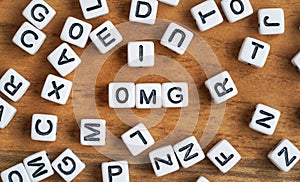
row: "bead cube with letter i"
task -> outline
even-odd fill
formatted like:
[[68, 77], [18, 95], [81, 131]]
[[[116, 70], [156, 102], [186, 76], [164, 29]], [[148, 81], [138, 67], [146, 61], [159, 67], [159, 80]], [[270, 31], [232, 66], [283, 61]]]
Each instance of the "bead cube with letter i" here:
[[14, 70], [15, 69], [10, 68], [2, 77], [0, 81], [0, 89], [2, 93], [10, 99], [15, 102], [19, 101], [26, 92], [28, 89], [30, 85], [30, 82], [24, 78], [24, 77]]
[[109, 9], [106, 0], [79, 0], [82, 11], [85, 19], [90, 19], [98, 17], [109, 13]]
[[298, 71], [300, 71], [300, 51], [298, 54], [294, 56], [294, 57], [291, 61], [293, 65], [297, 67]]
[[16, 181], [23, 182], [31, 182], [24, 166], [22, 163], [21, 163], [3, 171], [2, 173], [1, 171], [1, 178], [3, 182], [12, 182]]
[[40, 114], [35, 114], [32, 116], [31, 135], [31, 139], [34, 140], [39, 141], [43, 141], [54, 142], [56, 139], [57, 128], [58, 122], [58, 117], [54, 115]]
[[55, 171], [67, 182], [69, 182], [76, 178], [84, 169], [86, 166], [78, 157], [71, 149], [67, 149], [61, 154], [52, 162], [52, 166]]
[[198, 27], [201, 32], [202, 30], [202, 32], [212, 28], [220, 24], [224, 21], [220, 11], [216, 4], [214, 0], [207, 0], [197, 5], [190, 10], [192, 15], [195, 20]]
[[227, 71], [225, 71], [209, 79], [205, 82], [205, 85], [208, 89], [212, 97], [212, 100], [215, 102], [213, 103], [219, 104], [237, 95], [238, 93], [238, 91], [231, 77]]
[[133, 156], [137, 156], [138, 155], [153, 145], [155, 142], [153, 138], [148, 130], [144, 124], [140, 123], [128, 131], [124, 133], [121, 137], [123, 141]]
[[128, 66], [131, 67], [153, 67], [154, 65], [154, 55], [155, 57], [154, 48], [154, 43], [150, 41], [139, 41], [135, 42], [129, 42], [128, 45], [127, 56], [128, 54]]
[[29, 23], [28, 22], [24, 22], [18, 30], [14, 36], [12, 40], [14, 44], [15, 44], [28, 53], [32, 55], [36, 54], [37, 52], [41, 47], [46, 39], [46, 35], [41, 31]]
[[46, 79], [41, 95], [41, 97], [45, 99], [53, 102], [59, 104], [64, 105], [67, 103], [69, 96], [71, 92], [72, 86], [72, 82], [68, 80], [61, 78], [51, 74], [49, 74]]
[[262, 104], [258, 104], [255, 111], [251, 121], [249, 125], [250, 128], [261, 133], [268, 135], [272, 135], [274, 132], [276, 128], [277, 124], [279, 120], [280, 115], [280, 111], [279, 111], [268, 106]]
[[148, 1], [142, 0], [131, 0], [131, 5], [130, 10], [129, 21], [145, 24], [149, 24], [151, 25], [155, 24], [158, 8], [158, 1], [156, 0], [146, 0]]
[[221, 3], [222, 8], [229, 22], [232, 23], [238, 21], [251, 15], [252, 13], [253, 15], [253, 9], [251, 4], [249, 0], [222, 0]]
[[245, 63], [256, 67], [261, 68], [264, 66], [270, 51], [270, 45], [259, 40], [253, 38], [247, 37], [244, 41], [239, 54], [238, 60]]
[[106, 162], [102, 163], [101, 167], [102, 169], [102, 178], [103, 182], [129, 182], [130, 180], [129, 174], [128, 163], [127, 161], [115, 161], [111, 162]]
[[116, 46], [123, 40], [122, 36], [115, 26], [113, 24], [111, 21], [106, 21], [90, 33], [90, 38], [99, 51], [100, 53], [104, 54], [108, 52]]
[[82, 48], [84, 48], [88, 40], [89, 36], [90, 33], [92, 29], [92, 25], [76, 18], [72, 17], [68, 17], [66, 21], [60, 36], [61, 40], [62, 40], [69, 43], [79, 47]]
[[259, 32], [262, 35], [268, 35], [283, 34], [285, 30], [285, 29], [284, 10], [280, 8], [267, 8], [263, 9], [260, 9], [258, 12]]
[[36, 27], [41, 30], [48, 25], [48, 24], [54, 17], [56, 13], [56, 11], [49, 5], [43, 0], [32, 0], [24, 10], [22, 13], [25, 18]]
[[12, 106], [4, 100], [5, 99], [0, 98], [0, 129], [4, 129], [9, 123], [13, 118], [15, 115], [17, 111], [15, 107]]
[[104, 146], [106, 143], [106, 121], [101, 119], [83, 119], [81, 120], [80, 129], [80, 139], [81, 145], [90, 146]]
[[190, 44], [194, 35], [193, 34], [192, 32], [185, 28], [175, 23], [170, 23], [162, 38], [161, 39], [160, 44], [181, 55], [183, 55]]
[[232, 168], [240, 161], [241, 157], [240, 155], [232, 145], [226, 140], [222, 140], [216, 144], [207, 154], [207, 156], [211, 161], [221, 172], [225, 173], [229, 171]]
[[288, 140], [287, 139], [283, 139], [285, 140], [282, 140], [269, 152], [268, 157], [274, 165], [282, 171], [287, 172], [291, 170], [296, 164], [299, 161], [300, 157], [300, 152], [296, 146]]

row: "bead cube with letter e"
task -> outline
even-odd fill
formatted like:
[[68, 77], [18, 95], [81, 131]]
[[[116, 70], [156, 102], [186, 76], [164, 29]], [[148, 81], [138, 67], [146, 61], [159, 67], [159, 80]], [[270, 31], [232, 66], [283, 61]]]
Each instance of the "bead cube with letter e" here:
[[162, 38], [161, 39], [160, 44], [181, 55], [183, 55], [191, 42], [193, 37], [194, 36], [192, 32], [185, 28], [175, 23], [170, 23]]
[[154, 65], [154, 55], [155, 57], [154, 48], [154, 43], [150, 41], [140, 41], [136, 42], [129, 42], [128, 45], [128, 66], [131, 67], [153, 67]]
[[81, 60], [71, 47], [66, 43], [63, 43], [55, 49], [47, 58], [48, 60], [61, 76], [65, 77], [77, 68], [81, 62]]
[[108, 52], [116, 46], [123, 40], [122, 36], [117, 29], [113, 24], [111, 21], [106, 21], [90, 33], [90, 38], [99, 51], [100, 53], [104, 54]]
[[188, 168], [201, 161], [205, 158], [205, 155], [202, 150], [197, 140], [194, 136], [191, 136], [174, 145], [173, 148], [175, 152], [177, 157], [184, 168]]
[[212, 97], [213, 101], [217, 104], [219, 104], [237, 95], [238, 93], [238, 91], [231, 77], [227, 71], [225, 71], [209, 79], [205, 82], [205, 85], [208, 89]]
[[168, 83], [163, 83], [162, 86], [162, 101], [163, 107], [168, 108], [177, 108], [188, 107], [189, 101], [189, 95], [188, 84], [183, 82], [172, 82]]
[[133, 156], [137, 156], [138, 155], [153, 145], [155, 142], [153, 138], [148, 130], [144, 124], [140, 123], [128, 131], [124, 133], [121, 137], [123, 141]]
[[79, 0], [82, 11], [85, 19], [90, 19], [98, 17], [109, 13], [109, 9], [106, 0]]
[[232, 145], [226, 140], [222, 140], [216, 144], [207, 154], [207, 156], [211, 161], [221, 172], [225, 173], [229, 171], [232, 168], [240, 161], [241, 157], [240, 155]]
[[67, 182], [69, 182], [76, 178], [84, 169], [86, 166], [78, 157], [71, 149], [67, 149], [61, 154], [52, 162], [52, 166], [55, 171]]
[[61, 78], [51, 74], [49, 74], [45, 82], [41, 95], [41, 97], [47, 100], [54, 102], [58, 104], [64, 105], [67, 103], [69, 96], [71, 92], [72, 86], [72, 82], [68, 80]]
[[132, 0], [131, 3], [129, 19], [129, 21], [145, 24], [149, 24], [151, 25], [155, 24], [157, 14], [158, 6], [158, 1], [156, 0], [146, 0], [148, 1], [142, 0]]
[[280, 8], [268, 8], [264, 9], [260, 9], [258, 12], [259, 31], [260, 34], [264, 35], [268, 35], [283, 34], [285, 30], [285, 29], [284, 10]]
[[205, 31], [214, 27], [220, 24], [224, 21], [220, 11], [216, 4], [214, 0], [207, 0], [197, 5], [190, 10], [192, 15], [195, 20], [198, 27], [200, 31]]
[[110, 83], [109, 86], [109, 107], [114, 108], [131, 108], [135, 107], [135, 97], [136, 93], [135, 89], [135, 85], [134, 83], [124, 82], [122, 83]]
[[221, 2], [222, 8], [229, 22], [232, 23], [242, 19], [251, 15], [252, 13], [253, 15], [253, 9], [251, 4], [249, 0], [222, 0]]
[[46, 152], [47, 151], [42, 151], [37, 153], [36, 153], [28, 157], [23, 160], [23, 163], [25, 167], [29, 177], [30, 177], [31, 181], [41, 181], [53, 175], [54, 173], [53, 169], [52, 169], [50, 161]]
[[102, 169], [102, 178], [103, 182], [128, 182], [130, 181], [129, 176], [128, 162], [126, 161], [114, 161], [112, 162], [104, 162], [101, 167]]
[[4, 100], [5, 99], [0, 98], [0, 128], [3, 129], [6, 127], [13, 118], [15, 115], [17, 111], [15, 107], [12, 106]]
[[251, 121], [249, 125], [250, 128], [261, 133], [268, 135], [272, 135], [274, 132], [276, 128], [277, 124], [279, 120], [280, 115], [280, 111], [279, 111], [268, 106], [262, 104], [258, 104], [255, 111]]
[[40, 48], [43, 44], [46, 39], [46, 35], [41, 31], [29, 23], [28, 22], [24, 22], [18, 30], [14, 36], [12, 40], [14, 44], [15, 44], [28, 53], [32, 55], [34, 55]]
[[58, 117], [54, 115], [39, 114], [35, 114], [32, 116], [31, 135], [31, 139], [33, 140], [40, 141], [44, 141], [53, 142], [56, 140], [57, 126], [58, 121]]
[[48, 24], [54, 17], [56, 13], [56, 11], [43, 0], [32, 0], [24, 10], [22, 13], [25, 18], [36, 27], [41, 30], [48, 25]]
[[15, 102], [19, 101], [28, 89], [30, 85], [30, 82], [24, 78], [24, 77], [14, 70], [15, 69], [10, 68], [2, 77], [0, 81], [0, 89], [2, 93], [10, 99]]
[[171, 6], [177, 6], [179, 4], [180, 0], [158, 0], [161, 2], [167, 4]]
[[92, 29], [92, 25], [83, 21], [72, 17], [68, 17], [66, 21], [60, 36], [61, 40], [62, 40], [69, 43], [79, 47], [82, 48], [84, 48], [88, 40], [89, 36], [90, 33]]
[[149, 153], [149, 157], [152, 165], [152, 167], [157, 177], [163, 176], [174, 172], [178, 170], [179, 170], [179, 165], [175, 154], [172, 146], [169, 145], [169, 146], [162, 147], [154, 150]]
[[162, 90], [161, 84], [157, 83], [150, 83], [146, 84], [136, 84], [136, 108], [144, 109], [157, 108], [161, 108], [162, 106]]
[[293, 65], [297, 67], [298, 71], [300, 71], [300, 51], [298, 54], [294, 56], [294, 57], [291, 61]]
[[238, 60], [247, 64], [252, 65], [256, 67], [261, 68], [264, 66], [270, 51], [270, 45], [259, 40], [253, 38], [247, 37], [244, 41], [239, 54]]
[[6, 171], [1, 172], [1, 178], [3, 182], [12, 182], [16, 181], [23, 182], [31, 182], [24, 166], [22, 163], [20, 163], [10, 168], [5, 170]]
[[287, 139], [283, 139], [285, 140], [282, 140], [275, 146], [273, 150], [269, 152], [268, 157], [274, 165], [284, 172], [287, 172], [291, 170], [296, 164], [299, 161], [300, 157], [300, 152], [296, 146], [288, 140]]
[[90, 146], [104, 146], [106, 143], [106, 121], [101, 119], [83, 119], [81, 120], [80, 129], [80, 139], [81, 145]]

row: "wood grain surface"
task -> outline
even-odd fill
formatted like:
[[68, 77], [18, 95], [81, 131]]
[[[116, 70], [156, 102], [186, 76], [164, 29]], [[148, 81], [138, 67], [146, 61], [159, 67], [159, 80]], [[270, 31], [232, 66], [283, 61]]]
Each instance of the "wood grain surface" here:
[[[297, 164], [289, 173], [280, 172], [267, 158], [267, 153], [282, 139], [287, 138], [300, 148], [300, 83], [300, 74], [290, 62], [291, 58], [299, 51], [300, 43], [299, 33], [300, 17], [300, 0], [271, 0], [265, 1], [251, 0], [255, 13], [249, 17], [238, 22], [231, 24], [226, 21], [220, 25], [206, 32], [199, 32], [189, 10], [203, 0], [182, 0], [176, 8], [160, 3], [157, 17], [182, 24], [197, 32], [211, 47], [218, 58], [223, 70], [227, 70], [233, 78], [239, 91], [239, 95], [231, 99], [226, 104], [226, 111], [220, 128], [213, 140], [204, 150], [206, 152], [221, 139], [226, 139], [241, 153], [242, 159], [230, 172], [223, 174], [207, 159], [191, 167], [160, 178], [155, 177], [150, 164], [135, 165], [129, 164], [131, 181], [195, 181], [201, 175], [205, 176], [212, 181], [300, 181], [300, 164]], [[47, 1], [57, 12], [56, 18], [42, 31], [47, 34], [47, 39], [39, 52], [35, 56], [30, 56], [12, 43], [11, 39], [21, 24], [26, 20], [21, 14], [23, 10], [30, 1], [28, 0], [14, 1], [0, 0], [0, 62], [0, 76], [8, 69], [12, 67], [31, 82], [31, 86], [23, 98], [17, 103], [9, 102], [19, 110], [12, 122], [4, 129], [0, 131], [0, 172], [20, 162], [26, 157], [41, 150], [46, 150], [49, 154], [49, 159], [54, 160], [65, 148], [71, 148], [83, 161], [88, 166], [74, 181], [90, 182], [102, 181], [101, 163], [112, 160], [103, 155], [92, 147], [81, 146], [79, 140], [80, 132], [73, 110], [72, 95], [66, 106], [60, 106], [42, 99], [40, 95], [47, 74], [58, 74], [47, 60], [47, 55], [62, 43], [59, 37], [66, 18], [71, 16], [84, 20], [78, 0]], [[126, 64], [126, 45], [109, 57], [98, 76], [96, 84], [97, 109], [108, 123], [107, 127], [109, 131], [118, 137], [130, 128], [118, 118], [113, 109], [108, 108], [108, 100], [107, 85], [113, 80], [119, 69]], [[158, 41], [155, 41], [156, 53], [173, 58], [188, 71], [196, 84], [201, 104], [200, 112], [198, 121], [193, 133], [199, 141], [210, 114], [211, 105], [209, 93], [203, 84], [207, 78], [203, 70], [189, 54], [179, 56], [160, 45]], [[237, 61], [238, 53], [243, 40], [247, 36], [253, 37], [269, 43], [272, 48], [266, 64], [263, 69], [257, 69]], [[281, 111], [282, 115], [274, 136], [265, 136], [252, 130], [247, 126], [257, 103], [269, 105]], [[58, 115], [59, 121], [57, 141], [53, 143], [36, 142], [30, 139], [31, 117], [35, 113], [46, 113]], [[278, 7], [285, 10], [286, 31], [283, 35], [263, 36], [258, 34], [257, 12], [259, 8]], [[130, 0], [108, 0], [110, 14], [87, 21], [95, 27], [110, 19], [116, 25], [128, 21], [130, 5]], [[156, 141], [164, 138], [172, 132], [180, 115], [180, 109], [168, 109], [163, 120], [150, 130]], [[162, 83], [168, 80], [159, 76], [149, 75], [141, 78], [136, 82], [153, 82]], [[133, 109], [134, 113], [141, 117], [146, 117], [151, 111]], [[62, 179], [56, 174], [44, 181], [62, 181]], [[71, 46], [80, 56], [85, 50]], [[73, 81], [74, 72], [66, 78]], [[220, 8], [220, 0], [215, 0]], [[1, 98], [8, 100], [2, 93]]]

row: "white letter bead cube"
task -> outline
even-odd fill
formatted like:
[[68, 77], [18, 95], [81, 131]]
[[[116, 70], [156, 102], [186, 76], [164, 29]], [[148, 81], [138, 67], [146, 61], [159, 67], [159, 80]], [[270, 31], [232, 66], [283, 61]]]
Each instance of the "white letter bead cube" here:
[[42, 0], [32, 0], [24, 10], [23, 13], [22, 13], [25, 18], [36, 27], [41, 30], [48, 25], [48, 24], [54, 17], [56, 13], [56, 11], [44, 1]]
[[249, 0], [222, 0], [221, 3], [222, 8], [229, 22], [232, 23], [242, 19], [251, 15], [252, 13], [253, 15], [253, 9], [251, 4]]
[[293, 65], [295, 65], [300, 72], [300, 52], [291, 60], [293, 61], [291, 61]]
[[264, 9], [260, 9], [258, 12], [259, 31], [260, 34], [265, 35], [283, 34], [285, 30], [285, 29], [284, 10], [280, 8], [268, 8]]
[[167, 4], [171, 6], [177, 6], [179, 4], [180, 0], [159, 0], [159, 2], [161, 2]]
[[28, 157], [23, 160], [23, 163], [26, 169], [28, 175], [33, 182], [41, 181], [53, 175], [54, 173], [53, 169], [52, 169], [50, 161], [46, 152], [47, 151], [43, 151], [36, 153]]
[[197, 5], [190, 10], [192, 15], [195, 20], [198, 27], [200, 31], [205, 31], [214, 27], [220, 24], [224, 21], [220, 11], [217, 6], [214, 0], [207, 0]]
[[138, 155], [153, 145], [155, 142], [153, 138], [148, 130], [145, 125], [141, 123], [137, 125], [128, 131], [124, 133], [121, 137], [123, 141], [133, 156], [137, 156]]
[[104, 146], [106, 143], [106, 121], [101, 119], [83, 119], [81, 120], [80, 131], [80, 139], [81, 145], [90, 146]]
[[10, 168], [5, 170], [6, 171], [1, 172], [1, 178], [3, 182], [12, 182], [16, 181], [23, 182], [31, 182], [24, 166], [22, 163], [20, 163]]
[[19, 101], [26, 92], [28, 89], [30, 85], [30, 82], [27, 80], [21, 75], [14, 70], [15, 69], [10, 68], [2, 77], [0, 81], [0, 89], [2, 93], [10, 99], [15, 102]]
[[89, 36], [90, 33], [92, 29], [92, 25], [83, 21], [80, 20], [72, 17], [68, 17], [66, 21], [60, 36], [60, 39], [64, 41], [79, 47], [82, 48], [84, 48], [88, 40]]
[[87, 166], [76, 156], [78, 155], [74, 154], [72, 150], [68, 149], [67, 149], [61, 154], [52, 162], [52, 166], [55, 171], [67, 182], [69, 182], [76, 178], [84, 169]]
[[261, 133], [268, 135], [273, 135], [280, 117], [280, 111], [279, 111], [268, 106], [262, 104], [258, 104], [255, 111], [251, 121], [249, 125], [250, 128]]
[[0, 129], [4, 129], [9, 123], [13, 118], [15, 115], [17, 111], [16, 109], [4, 100], [5, 99], [0, 98]]
[[157, 177], [163, 176], [174, 172], [178, 170], [179, 170], [179, 165], [176, 156], [172, 147], [172, 146], [169, 145], [169, 146], [162, 147], [152, 151], [149, 153], [149, 157], [154, 171]]
[[111, 21], [106, 21], [90, 33], [90, 38], [99, 51], [100, 53], [104, 54], [108, 52], [116, 46], [123, 40], [122, 36], [117, 29], [113, 24]]
[[63, 43], [58, 47], [49, 55], [47, 59], [62, 77], [65, 77], [77, 68], [81, 62], [81, 60], [71, 47], [66, 43]]
[[79, 0], [83, 14], [85, 19], [90, 19], [98, 17], [109, 13], [109, 9], [106, 0], [88, 0], [90, 1], [84, 0]]
[[240, 154], [239, 154], [233, 146], [226, 140], [222, 140], [216, 144], [207, 154], [207, 156], [211, 161], [221, 172], [225, 173], [227, 172], [236, 165], [241, 158]]
[[45, 82], [41, 95], [41, 97], [49, 101], [51, 101], [58, 104], [64, 105], [67, 103], [69, 96], [71, 92], [72, 86], [72, 82], [68, 80], [61, 78], [51, 74], [49, 74]]
[[40, 48], [43, 44], [46, 39], [46, 35], [41, 31], [29, 23], [28, 22], [24, 22], [18, 30], [14, 36], [12, 40], [14, 44], [15, 44], [28, 53], [32, 55], [34, 55]]
[[183, 82], [172, 82], [168, 83], [163, 83], [162, 86], [162, 93], [163, 107], [168, 108], [177, 108], [188, 107], [189, 103], [189, 95], [188, 84]]
[[145, 24], [149, 24], [151, 25], [155, 24], [157, 14], [158, 6], [158, 1], [156, 0], [146, 0], [148, 1], [140, 0], [132, 0], [131, 3], [129, 19], [129, 21]]
[[102, 169], [102, 176], [103, 182], [128, 182], [130, 181], [129, 176], [128, 162], [126, 161], [115, 161], [113, 162], [104, 162], [101, 167]]
[[139, 41], [137, 42], [129, 42], [128, 45], [128, 54], [127, 52], [128, 58], [128, 66], [131, 67], [153, 67], [154, 65], [154, 55], [155, 57], [154, 48], [154, 43], [150, 41]]
[[289, 140], [285, 139], [283, 140], [281, 140], [268, 155], [268, 157], [274, 165], [284, 172], [287, 172], [291, 170], [296, 164], [299, 161], [300, 157], [300, 152], [296, 146], [292, 144]]
[[196, 182], [209, 182], [209, 180], [202, 176], [198, 178]]
[[134, 83], [130, 83], [124, 82], [122, 83], [110, 83], [109, 86], [109, 107], [114, 108], [134, 108], [135, 106], [135, 94], [136, 96], [135, 89], [135, 85]]
[[193, 37], [193, 33], [187, 29], [174, 23], [170, 23], [162, 38], [161, 39], [160, 43], [164, 46], [181, 55], [183, 55], [186, 50], [191, 42]]
[[177, 157], [184, 168], [188, 168], [201, 161], [205, 158], [205, 155], [202, 150], [197, 140], [194, 136], [191, 136], [174, 145], [173, 148], [175, 152]]
[[53, 142], [56, 140], [57, 126], [58, 121], [58, 117], [54, 115], [39, 114], [35, 114], [32, 116], [31, 135], [31, 139], [33, 140], [40, 141], [44, 141]]
[[259, 40], [253, 38], [247, 37], [244, 41], [239, 54], [238, 60], [247, 64], [252, 65], [256, 67], [261, 68], [264, 66], [270, 51], [270, 45], [266, 43]]
[[225, 71], [209, 79], [205, 82], [205, 85], [208, 89], [211, 95], [214, 102], [214, 103], [219, 104], [237, 95], [238, 93], [238, 91], [231, 77], [227, 71]]
[[161, 84], [157, 83], [148, 83], [144, 84], [136, 84], [136, 108], [143, 109], [157, 108], [161, 108], [162, 106], [162, 89]]

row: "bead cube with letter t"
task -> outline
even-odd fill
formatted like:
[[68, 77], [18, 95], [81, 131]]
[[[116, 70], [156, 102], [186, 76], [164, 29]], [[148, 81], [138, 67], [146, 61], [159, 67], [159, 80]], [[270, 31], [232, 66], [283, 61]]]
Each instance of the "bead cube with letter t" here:
[[101, 119], [83, 119], [81, 120], [80, 129], [80, 141], [81, 145], [90, 146], [104, 146], [106, 143], [106, 121]]
[[56, 139], [57, 127], [58, 121], [58, 117], [54, 115], [39, 114], [35, 114], [32, 116], [31, 135], [31, 139], [34, 140], [39, 141], [43, 141], [54, 142]]
[[104, 162], [101, 167], [102, 169], [102, 178], [103, 182], [129, 182], [130, 180], [129, 174], [128, 163], [127, 161], [114, 161], [112, 162]]

